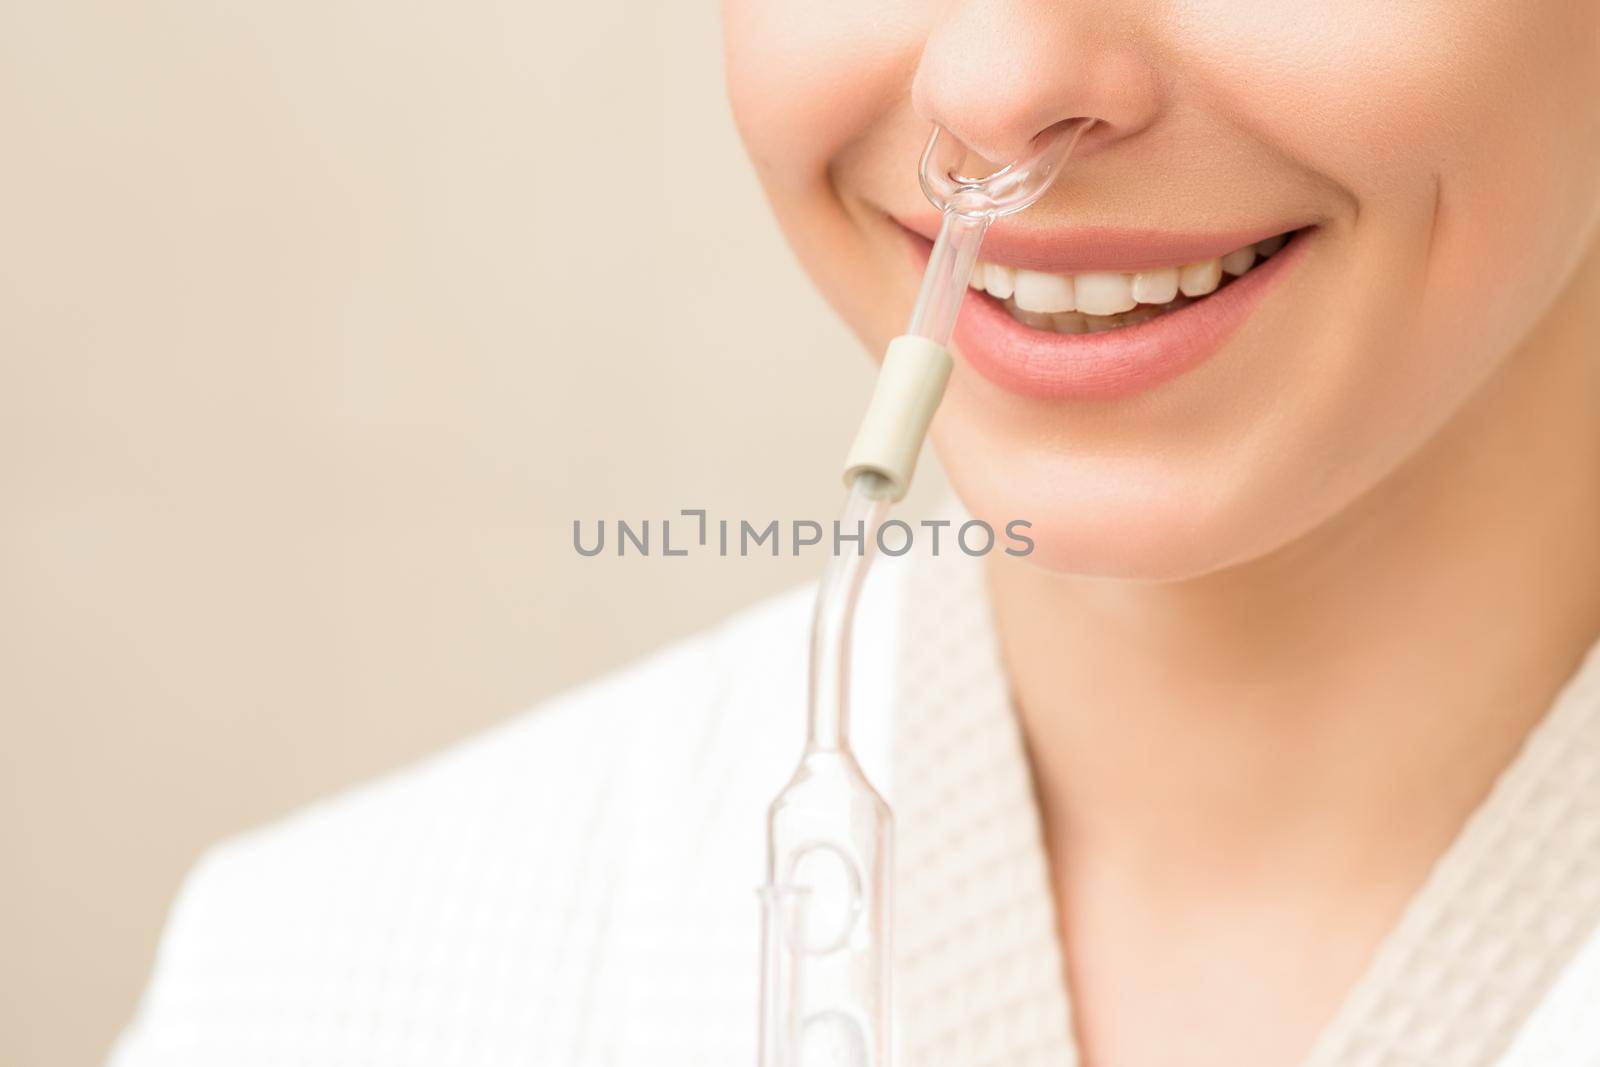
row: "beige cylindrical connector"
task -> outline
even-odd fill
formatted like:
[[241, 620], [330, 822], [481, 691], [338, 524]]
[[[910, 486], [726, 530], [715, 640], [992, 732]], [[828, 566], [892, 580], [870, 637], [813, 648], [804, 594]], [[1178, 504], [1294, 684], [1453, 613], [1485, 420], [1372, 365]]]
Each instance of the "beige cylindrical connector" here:
[[861, 471], [875, 471], [890, 483], [892, 501], [898, 501], [908, 492], [921, 446], [950, 374], [953, 362], [947, 348], [933, 341], [916, 335], [901, 335], [889, 343], [867, 411], [846, 460], [844, 480], [847, 487]]

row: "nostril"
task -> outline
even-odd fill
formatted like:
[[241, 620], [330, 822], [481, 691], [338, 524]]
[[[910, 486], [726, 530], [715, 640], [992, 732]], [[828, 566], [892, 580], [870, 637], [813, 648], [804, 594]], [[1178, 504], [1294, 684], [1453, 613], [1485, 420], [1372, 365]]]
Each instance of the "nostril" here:
[[921, 118], [944, 127], [989, 161], [1017, 159], [1040, 133], [1063, 121], [1087, 116], [1097, 120], [1095, 132], [1080, 148], [1100, 148], [1145, 129], [1160, 111], [1164, 93], [1157, 56], [1127, 27], [1128, 14], [1117, 14], [1111, 5], [1073, 5], [1070, 14], [1060, 5], [969, 0], [946, 5], [928, 31], [911, 84], [911, 106]]
[[1023, 156], [1038, 135], [1057, 120], [1069, 117], [1066, 113], [1028, 115], [1018, 109], [1023, 97], [999, 78], [969, 69], [966, 56], [946, 62], [931, 55], [932, 41], [912, 85], [912, 107], [920, 117], [948, 131], [974, 157], [967, 165], [973, 174], [988, 174], [1006, 161]]

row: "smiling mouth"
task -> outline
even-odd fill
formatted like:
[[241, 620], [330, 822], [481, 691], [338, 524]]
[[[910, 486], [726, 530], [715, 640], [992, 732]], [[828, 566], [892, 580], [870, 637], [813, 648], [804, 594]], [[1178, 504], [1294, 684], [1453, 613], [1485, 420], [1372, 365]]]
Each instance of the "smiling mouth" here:
[[1293, 230], [1246, 245], [1224, 255], [1184, 265], [1149, 269], [1136, 272], [1089, 271], [1072, 274], [1055, 274], [984, 261], [976, 264], [970, 286], [995, 298], [1014, 320], [1033, 329], [1062, 334], [1099, 333], [1142, 323], [1196, 303], [1233, 282], [1279, 252], [1294, 235]]

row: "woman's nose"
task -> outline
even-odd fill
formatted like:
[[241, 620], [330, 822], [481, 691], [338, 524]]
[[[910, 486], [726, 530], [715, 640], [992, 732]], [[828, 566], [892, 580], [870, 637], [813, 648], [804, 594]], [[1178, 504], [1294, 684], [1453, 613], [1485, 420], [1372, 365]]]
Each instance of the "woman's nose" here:
[[940, 124], [985, 158], [997, 164], [1020, 157], [1036, 134], [1065, 119], [1093, 116], [1100, 123], [1092, 137], [1098, 144], [1128, 136], [1148, 125], [1159, 111], [1161, 90], [1153, 55], [1140, 49], [1135, 21], [1138, 6], [1087, 0], [954, 0], [945, 6], [927, 38], [913, 81], [913, 106], [922, 117]]

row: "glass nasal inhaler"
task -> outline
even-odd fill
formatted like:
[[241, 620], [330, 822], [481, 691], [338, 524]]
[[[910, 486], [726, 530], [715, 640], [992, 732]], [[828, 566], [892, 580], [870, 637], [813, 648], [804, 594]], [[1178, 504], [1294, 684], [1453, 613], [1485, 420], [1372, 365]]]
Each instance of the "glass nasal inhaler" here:
[[848, 699], [851, 620], [884, 514], [908, 489], [920, 447], [952, 368], [947, 346], [987, 228], [996, 219], [1025, 209], [1045, 193], [1092, 119], [1059, 123], [1036, 138], [1026, 157], [980, 177], [968, 177], [968, 166], [987, 167], [947, 131], [936, 128], [921, 158], [919, 182], [943, 216], [907, 331], [889, 343], [868, 410], [846, 461], [844, 478], [849, 490], [840, 528], [862, 532], [860, 553], [833, 555], [820, 582], [811, 634], [807, 740], [798, 767], [768, 810], [767, 883], [760, 889], [763, 917], [759, 1060], [761, 1067], [891, 1067], [891, 887], [893, 820], [888, 804], [867, 780], [849, 745]]

